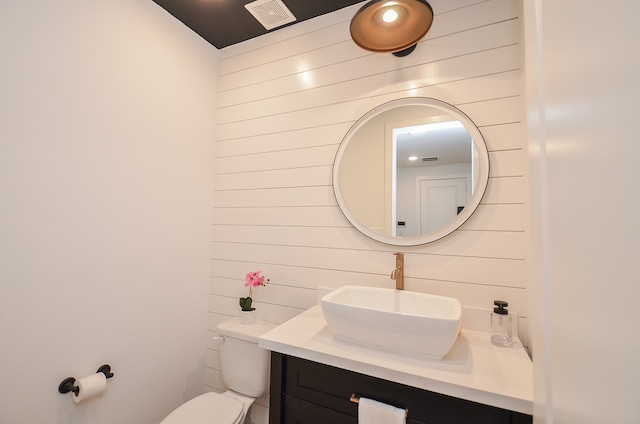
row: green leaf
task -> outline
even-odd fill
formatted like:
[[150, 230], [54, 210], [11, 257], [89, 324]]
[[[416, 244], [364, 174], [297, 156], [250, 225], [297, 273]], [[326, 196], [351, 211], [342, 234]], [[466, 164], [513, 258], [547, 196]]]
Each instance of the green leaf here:
[[239, 300], [239, 304], [240, 306], [242, 311], [250, 311], [255, 309], [256, 308], [252, 308], [252, 299], [251, 297], [248, 297], [244, 298], [240, 298]]

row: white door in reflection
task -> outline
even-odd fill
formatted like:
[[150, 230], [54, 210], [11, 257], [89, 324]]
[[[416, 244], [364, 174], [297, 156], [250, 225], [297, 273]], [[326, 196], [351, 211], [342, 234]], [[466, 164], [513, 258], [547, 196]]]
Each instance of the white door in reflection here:
[[467, 200], [467, 178], [463, 177], [457, 178], [431, 179], [419, 179], [418, 192], [419, 198], [416, 203], [419, 207], [417, 213], [418, 217], [417, 221], [419, 226], [418, 231], [419, 234], [433, 231], [443, 227], [453, 220], [459, 212], [459, 207], [464, 207]]

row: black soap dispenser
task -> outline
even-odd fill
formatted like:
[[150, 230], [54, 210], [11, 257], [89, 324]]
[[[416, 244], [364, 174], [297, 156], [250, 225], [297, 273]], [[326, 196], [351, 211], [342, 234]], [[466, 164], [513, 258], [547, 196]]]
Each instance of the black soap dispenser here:
[[495, 306], [491, 315], [491, 342], [495, 345], [503, 347], [512, 347], [512, 315], [507, 311], [508, 302], [497, 300], [493, 302]]

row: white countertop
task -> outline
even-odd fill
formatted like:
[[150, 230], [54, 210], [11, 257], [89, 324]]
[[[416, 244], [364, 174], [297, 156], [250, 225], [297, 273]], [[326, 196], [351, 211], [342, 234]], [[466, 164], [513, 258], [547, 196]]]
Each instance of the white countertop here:
[[337, 340], [327, 325], [319, 305], [306, 311], [263, 335], [259, 339], [259, 346], [269, 350], [376, 377], [435, 392], [480, 403], [532, 415], [533, 407], [533, 374], [531, 361], [518, 339], [514, 339], [513, 348], [503, 348], [491, 344], [489, 333], [463, 329], [450, 352], [440, 361], [419, 358], [372, 349]]

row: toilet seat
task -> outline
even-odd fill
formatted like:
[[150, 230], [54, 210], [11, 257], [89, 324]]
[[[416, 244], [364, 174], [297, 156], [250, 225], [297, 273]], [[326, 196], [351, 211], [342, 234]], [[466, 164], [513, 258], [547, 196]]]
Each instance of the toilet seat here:
[[212, 424], [216, 423], [227, 424], [235, 424], [242, 414], [244, 405], [240, 402], [230, 397], [211, 392], [199, 396], [185, 403], [175, 410], [160, 423], [163, 424]]

